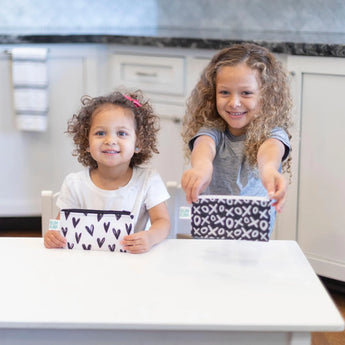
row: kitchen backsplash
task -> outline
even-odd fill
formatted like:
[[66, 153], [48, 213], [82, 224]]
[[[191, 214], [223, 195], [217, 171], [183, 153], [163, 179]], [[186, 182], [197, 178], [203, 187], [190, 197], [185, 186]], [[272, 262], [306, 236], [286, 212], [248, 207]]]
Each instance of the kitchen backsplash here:
[[71, 33], [83, 31], [89, 33], [105, 33], [121, 29], [136, 29], [141, 28], [152, 29], [164, 27], [187, 29], [222, 29], [236, 31], [277, 31], [335, 33], [345, 33], [345, 0], [337, 0], [221, 0], [133, 0], [129, 1], [117, 0], [17, 0], [0, 0], [0, 34], [9, 32], [24, 33]]

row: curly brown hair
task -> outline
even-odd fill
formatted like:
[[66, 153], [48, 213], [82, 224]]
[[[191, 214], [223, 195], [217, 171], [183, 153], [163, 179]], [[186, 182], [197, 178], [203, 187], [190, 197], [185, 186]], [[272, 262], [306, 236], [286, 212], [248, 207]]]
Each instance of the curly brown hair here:
[[[83, 165], [92, 169], [97, 168], [97, 162], [93, 159], [91, 155], [87, 150], [89, 143], [89, 133], [93, 116], [99, 108], [106, 104], [110, 104], [120, 106], [126, 109], [130, 109], [134, 115], [136, 127], [136, 133], [138, 144], [141, 148], [140, 152], [134, 154], [130, 162], [130, 168], [148, 162], [154, 153], [158, 154], [157, 143], [157, 134], [159, 130], [159, 118], [154, 112], [148, 100], [145, 100], [140, 90], [131, 91], [127, 90], [113, 92], [107, 95], [93, 98], [86, 95], [81, 98], [82, 105], [78, 114], [74, 114], [72, 118], [68, 122], [67, 133], [71, 135], [75, 144], [75, 148], [72, 154], [78, 157], [78, 161]], [[140, 106], [136, 105], [135, 101], [139, 102]], [[129, 96], [134, 102], [125, 97]]]
[[[285, 130], [291, 140], [291, 135], [289, 131], [291, 124], [291, 119], [290, 114], [292, 103], [287, 73], [281, 64], [268, 49], [254, 44], [247, 43], [243, 44], [235, 44], [216, 53], [204, 70], [197, 84], [193, 90], [187, 102], [187, 107], [183, 122], [182, 136], [185, 144], [185, 153], [187, 158], [191, 157], [188, 144], [191, 139], [198, 131], [202, 127], [207, 127], [214, 128], [224, 131], [227, 125], [224, 119], [218, 114], [216, 106], [216, 79], [217, 73], [222, 66], [235, 66], [239, 64], [244, 63], [251, 68], [258, 71], [260, 90], [260, 109], [259, 113], [249, 125], [246, 131], [245, 150], [245, 154], [251, 166], [257, 166], [257, 156], [258, 150], [261, 145], [270, 135], [271, 130], [275, 127], [279, 127]], [[290, 172], [290, 168], [291, 156], [283, 164], [283, 171]]]

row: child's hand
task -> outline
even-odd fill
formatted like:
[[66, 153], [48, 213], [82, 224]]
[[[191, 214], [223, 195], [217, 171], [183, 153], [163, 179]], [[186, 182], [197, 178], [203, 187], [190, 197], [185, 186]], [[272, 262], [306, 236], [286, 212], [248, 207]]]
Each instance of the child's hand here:
[[275, 208], [278, 213], [281, 212], [286, 201], [288, 183], [284, 176], [277, 171], [276, 169], [272, 168], [264, 168], [261, 173], [261, 178], [263, 186], [267, 189], [268, 195], [271, 200], [275, 200], [273, 204], [272, 204]]
[[260, 146], [258, 153], [258, 164], [260, 176], [263, 185], [266, 189], [268, 193], [269, 198], [274, 201], [273, 205], [278, 213], [281, 212], [286, 200], [287, 188], [288, 184], [284, 176], [280, 174], [278, 170], [282, 160], [285, 151], [285, 147], [283, 143], [277, 139], [269, 138]]
[[152, 246], [149, 233], [148, 231], [142, 231], [124, 237], [121, 243], [126, 251], [133, 254], [137, 254], [144, 253], [150, 250]]
[[60, 231], [53, 230], [49, 230], [45, 233], [44, 238], [44, 246], [47, 248], [61, 248], [65, 247], [67, 242], [65, 238], [58, 232]]
[[213, 172], [213, 161], [216, 153], [216, 149], [214, 140], [210, 137], [206, 135], [201, 135], [195, 140], [191, 156], [191, 164], [192, 168], [184, 172], [181, 181], [181, 185], [184, 190], [186, 195], [186, 199], [188, 203], [196, 202], [199, 196], [202, 192], [206, 190], [211, 181]]
[[184, 190], [186, 195], [186, 199], [188, 203], [196, 202], [199, 196], [208, 186], [211, 181], [212, 175], [212, 171], [204, 170], [197, 169], [195, 168], [191, 168], [183, 173], [181, 181], [181, 185]]

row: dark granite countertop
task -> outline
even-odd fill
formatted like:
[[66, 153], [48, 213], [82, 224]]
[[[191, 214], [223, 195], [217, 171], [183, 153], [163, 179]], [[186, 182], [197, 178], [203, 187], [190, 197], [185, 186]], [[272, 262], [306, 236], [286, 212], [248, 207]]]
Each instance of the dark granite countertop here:
[[103, 44], [115, 44], [141, 46], [202, 49], [220, 49], [234, 43], [247, 42], [257, 43], [268, 48], [275, 53], [283, 53], [295, 55], [316, 56], [345, 57], [345, 34], [320, 33], [268, 32], [237, 32], [226, 30], [202, 30], [161, 28], [157, 29], [152, 28], [150, 29], [123, 29], [108, 31], [104, 30], [92, 31], [93, 32], [79, 30], [72, 33], [59, 31], [53, 31], [42, 33], [36, 32], [30, 32], [23, 34], [23, 31], [19, 32], [12, 32], [0, 33], [0, 44], [88, 44], [92, 43]]

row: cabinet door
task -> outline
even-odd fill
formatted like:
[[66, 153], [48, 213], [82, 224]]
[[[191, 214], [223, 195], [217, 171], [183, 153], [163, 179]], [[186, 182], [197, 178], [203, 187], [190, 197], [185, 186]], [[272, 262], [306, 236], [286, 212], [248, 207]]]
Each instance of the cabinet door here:
[[155, 103], [154, 108], [160, 116], [160, 129], [158, 137], [158, 145], [159, 155], [155, 155], [152, 161], [152, 165], [156, 168], [165, 182], [174, 181], [179, 184], [184, 170], [183, 144], [181, 134], [182, 119], [184, 112], [184, 106]]
[[187, 97], [189, 97], [192, 91], [196, 85], [199, 80], [202, 73], [204, 69], [207, 65], [211, 59], [212, 54], [210, 57], [192, 57], [187, 60], [187, 70], [188, 72], [186, 76], [186, 81]]
[[332, 278], [345, 281], [345, 148], [345, 112], [344, 108], [345, 74], [345, 60], [333, 58], [308, 58], [296, 57], [291, 60], [290, 68], [294, 70], [299, 80], [299, 88], [300, 99], [298, 103], [300, 110], [300, 132], [298, 185], [297, 216], [297, 240], [318, 274]]

